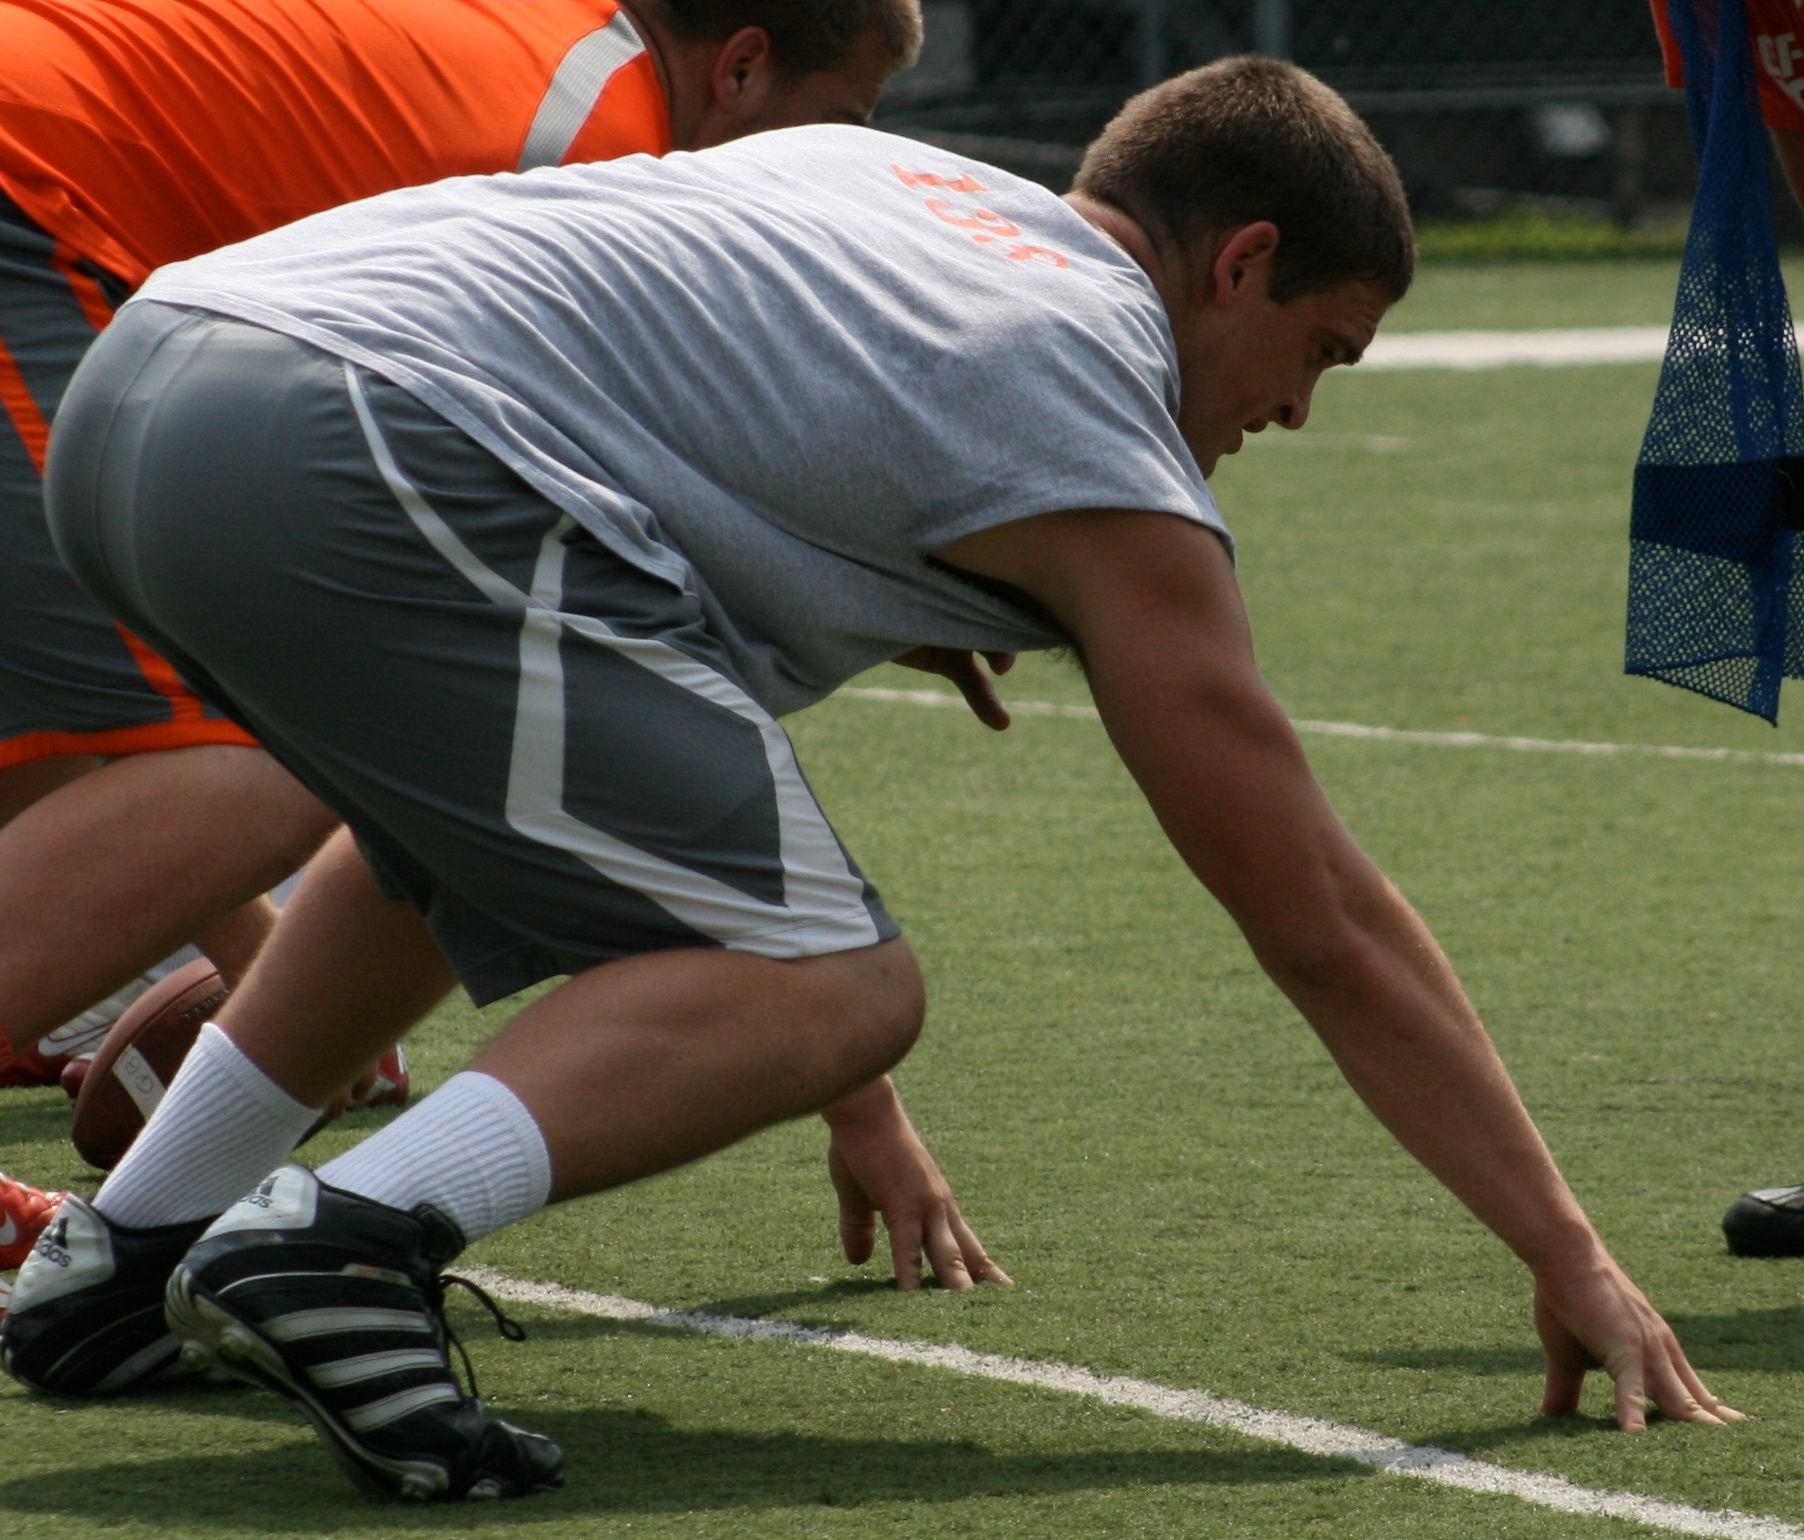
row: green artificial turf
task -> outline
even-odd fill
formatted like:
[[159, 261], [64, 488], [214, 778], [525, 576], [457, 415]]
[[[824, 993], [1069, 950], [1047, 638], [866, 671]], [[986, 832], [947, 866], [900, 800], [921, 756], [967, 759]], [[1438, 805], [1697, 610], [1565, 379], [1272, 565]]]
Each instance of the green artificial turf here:
[[[997, 736], [957, 712], [854, 697], [829, 702], [791, 723], [804, 764], [844, 837], [909, 931], [930, 979], [930, 1025], [897, 1081], [978, 1230], [1019, 1282], [1013, 1290], [897, 1295], [883, 1266], [842, 1262], [818, 1125], [794, 1124], [690, 1169], [546, 1215], [474, 1247], [470, 1259], [512, 1275], [715, 1314], [769, 1317], [1080, 1366], [1343, 1422], [1591, 1486], [1804, 1521], [1804, 1266], [1729, 1258], [1716, 1222], [1742, 1187], [1804, 1180], [1796, 945], [1804, 767], [1306, 738], [1316, 769], [1354, 832], [1421, 909], [1455, 961], [1580, 1197], [1717, 1390], [1758, 1419], [1726, 1431], [1658, 1424], [1640, 1439], [1613, 1433], [1599, 1384], [1576, 1419], [1537, 1416], [1540, 1371], [1524, 1271], [1380, 1131], [1167, 847], [1093, 721], [1026, 714]], [[502, 1344], [475, 1310], [458, 1310], [489, 1400], [566, 1445], [570, 1490], [495, 1510], [405, 1512], [357, 1497], [285, 1406], [247, 1390], [180, 1390], [117, 1405], [61, 1406], [0, 1386], [0, 1521], [7, 1536], [413, 1534], [860, 1536], [922, 1530], [1029, 1536], [1607, 1537], [1651, 1531], [1373, 1474], [1352, 1464], [1062, 1395], [777, 1343], [727, 1342], [525, 1308], [526, 1345]], [[1268, 678], [1297, 717], [1431, 731], [1804, 751], [1804, 705], [1788, 701], [1780, 730], [1620, 671], [1628, 479], [1655, 371], [1623, 367], [1465, 374], [1336, 371], [1303, 434], [1266, 433], [1217, 476]], [[1424, 310], [1516, 326], [1638, 320], [1612, 268], [1521, 264], [1424, 279]], [[48, 1184], [81, 1180], [58, 1093], [9, 1093], [0, 1113], [0, 1166]], [[419, 1081], [446, 1076], [505, 1014], [448, 1006], [413, 1041]], [[1028, 659], [1007, 685], [1017, 700], [1080, 703], [1086, 692], [1070, 665]], [[322, 1158], [368, 1126], [345, 1123], [315, 1142]], [[862, 684], [917, 689], [932, 682], [889, 669]]]

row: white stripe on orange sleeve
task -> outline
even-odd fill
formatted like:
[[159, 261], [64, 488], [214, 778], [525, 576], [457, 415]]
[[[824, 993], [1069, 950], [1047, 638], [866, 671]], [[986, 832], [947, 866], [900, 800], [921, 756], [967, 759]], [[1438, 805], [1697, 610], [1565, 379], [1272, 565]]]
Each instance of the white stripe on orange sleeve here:
[[556, 69], [531, 123], [516, 169], [520, 171], [561, 164], [615, 74], [643, 54], [644, 45], [623, 9], [605, 26], [582, 37], [569, 48]]

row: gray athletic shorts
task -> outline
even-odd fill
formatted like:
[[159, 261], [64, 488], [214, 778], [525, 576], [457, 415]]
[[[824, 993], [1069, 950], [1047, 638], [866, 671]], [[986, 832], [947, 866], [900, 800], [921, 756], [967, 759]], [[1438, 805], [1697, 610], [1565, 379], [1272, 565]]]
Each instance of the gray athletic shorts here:
[[791, 959], [873, 944], [899, 932], [822, 815], [780, 726], [743, 690], [693, 595], [623, 562], [484, 450], [397, 386], [312, 348], [250, 325], [143, 303], [123, 310], [72, 381], [53, 440], [46, 487], [53, 537], [71, 569], [348, 822], [385, 887], [418, 905], [477, 1003], [622, 955], [702, 944]]
[[77, 365], [124, 296], [126, 286], [61, 245], [0, 194], [0, 769], [56, 754], [124, 755], [149, 750], [248, 741], [243, 731], [195, 698], [163, 660], [119, 627], [73, 579], [54, 552], [45, 523], [41, 469], [49, 424]]

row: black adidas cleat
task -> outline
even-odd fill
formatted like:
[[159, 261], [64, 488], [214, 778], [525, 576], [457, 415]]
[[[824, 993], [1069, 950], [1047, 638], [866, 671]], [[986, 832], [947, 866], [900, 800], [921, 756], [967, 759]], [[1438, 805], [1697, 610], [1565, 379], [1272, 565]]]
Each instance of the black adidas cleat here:
[[142, 1230], [115, 1226], [81, 1197], [66, 1196], [18, 1275], [0, 1333], [0, 1366], [31, 1389], [58, 1396], [101, 1397], [131, 1390], [176, 1366], [180, 1347], [164, 1320], [162, 1304], [166, 1283], [178, 1262], [211, 1221], [204, 1219]]
[[352, 1479], [369, 1492], [415, 1500], [506, 1498], [559, 1489], [563, 1484], [563, 1456], [554, 1442], [497, 1418], [458, 1385], [448, 1354], [454, 1340], [443, 1317], [446, 1286], [455, 1282], [471, 1290], [494, 1312], [503, 1334], [516, 1341], [524, 1334], [475, 1286], [440, 1272], [465, 1244], [455, 1224], [429, 1204], [409, 1213], [324, 1185], [306, 1168], [288, 1165], [234, 1205], [195, 1244], [170, 1277], [166, 1301], [169, 1324], [183, 1344], [183, 1360], [191, 1368], [221, 1368], [298, 1403]]
[[1737, 1255], [1759, 1257], [1804, 1256], [1804, 1186], [1758, 1190], [1744, 1194], [1726, 1211], [1722, 1223], [1729, 1250]]

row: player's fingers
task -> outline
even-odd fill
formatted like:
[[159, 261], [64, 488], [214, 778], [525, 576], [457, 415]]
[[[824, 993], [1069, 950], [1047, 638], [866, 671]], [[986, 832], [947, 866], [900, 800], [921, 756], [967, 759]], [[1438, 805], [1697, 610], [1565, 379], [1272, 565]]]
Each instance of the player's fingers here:
[[959, 1215], [952, 1221], [952, 1229], [970, 1276], [976, 1281], [1012, 1286], [1013, 1280], [1002, 1268], [987, 1255], [979, 1239]]
[[903, 1292], [918, 1290], [922, 1282], [921, 1249], [922, 1237], [918, 1219], [897, 1220], [890, 1217], [889, 1235], [892, 1263], [897, 1289]]
[[1722, 1422], [1736, 1422], [1749, 1420], [1746, 1414], [1722, 1402], [1709, 1391], [1675, 1342], [1675, 1370], [1692, 1398]]
[[969, 1290], [975, 1285], [973, 1259], [968, 1256], [949, 1216], [941, 1213], [930, 1217], [924, 1233], [925, 1248], [934, 1277], [941, 1287], [955, 1291]]
[[856, 1265], [867, 1261], [873, 1253], [877, 1218], [875, 1207], [845, 1161], [835, 1152], [830, 1152], [828, 1161], [829, 1175], [838, 1200], [838, 1226], [843, 1251], [848, 1261]]
[[863, 1215], [850, 1214], [842, 1203], [838, 1228], [845, 1257], [853, 1264], [862, 1264], [870, 1258], [874, 1249], [876, 1225], [874, 1214], [867, 1210]]
[[984, 656], [992, 672], [997, 675], [1007, 674], [1014, 665], [1018, 656], [1013, 652], [986, 652]]
[[1575, 1412], [1578, 1408], [1587, 1369], [1582, 1361], [1569, 1356], [1550, 1353], [1548, 1357], [1543, 1397], [1540, 1408], [1542, 1415], [1563, 1415]]
[[1707, 1395], [1700, 1397], [1689, 1380], [1678, 1372], [1672, 1360], [1651, 1364], [1647, 1378], [1648, 1399], [1666, 1416], [1675, 1420], [1721, 1425], [1724, 1421], [1707, 1402]]
[[966, 657], [951, 677], [973, 713], [983, 725], [997, 731], [1005, 730], [1010, 724], [1010, 716], [990, 676], [984, 673], [971, 657]]
[[976, 1285], [963, 1256], [953, 1247], [941, 1247], [937, 1249], [929, 1246], [928, 1259], [935, 1280], [941, 1288], [957, 1292], [968, 1291]]
[[1645, 1430], [1647, 1401], [1641, 1365], [1636, 1361], [1632, 1361], [1617, 1372], [1615, 1380], [1615, 1405], [1617, 1425], [1624, 1431], [1637, 1432]]

